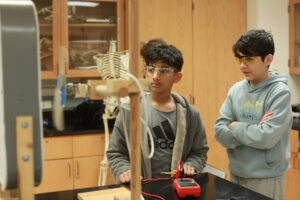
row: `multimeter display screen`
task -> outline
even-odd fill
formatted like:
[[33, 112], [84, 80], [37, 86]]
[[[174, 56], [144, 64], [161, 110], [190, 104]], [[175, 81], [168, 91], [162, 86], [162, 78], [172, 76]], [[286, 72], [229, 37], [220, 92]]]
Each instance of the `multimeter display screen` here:
[[196, 184], [190, 179], [178, 179], [178, 183], [180, 186], [181, 187], [194, 187], [198, 185]]

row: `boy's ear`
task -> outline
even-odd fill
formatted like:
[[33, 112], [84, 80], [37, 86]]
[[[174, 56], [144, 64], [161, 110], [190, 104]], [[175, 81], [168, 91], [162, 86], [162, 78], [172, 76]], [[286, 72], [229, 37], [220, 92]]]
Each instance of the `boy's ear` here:
[[273, 60], [273, 55], [271, 54], [269, 54], [265, 57], [264, 62], [266, 66], [269, 66]]
[[181, 72], [177, 72], [175, 78], [175, 83], [179, 82], [180, 81], [182, 77], [182, 73]]

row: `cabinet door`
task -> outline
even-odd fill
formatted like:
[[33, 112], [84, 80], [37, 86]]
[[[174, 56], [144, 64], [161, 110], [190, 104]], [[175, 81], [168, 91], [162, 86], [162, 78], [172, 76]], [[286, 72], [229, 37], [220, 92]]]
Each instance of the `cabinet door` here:
[[124, 27], [124, 23], [123, 0], [94, 0], [90, 1], [80, 0], [82, 1], [74, 0], [62, 0], [62, 18], [61, 23], [63, 31], [61, 45], [68, 50], [68, 58], [66, 58], [66, 73], [67, 77], [99, 77], [100, 75], [93, 57], [95, 54], [102, 53], [107, 53], [109, 49], [109, 40], [116, 40], [120, 39], [120, 45], [119, 43], [120, 50], [124, 50], [124, 35], [123, 31]]
[[300, 184], [300, 156], [298, 153], [294, 153], [292, 152], [290, 160], [291, 167], [289, 170], [286, 174], [286, 178], [287, 182], [285, 192], [285, 200], [293, 200], [300, 199], [300, 192], [299, 188]]
[[300, 153], [299, 150], [299, 131], [297, 130], [291, 130], [290, 135], [290, 148], [292, 153], [296, 153], [296, 154]]
[[194, 1], [193, 24], [193, 50], [194, 54], [193, 59], [194, 73], [193, 80], [195, 100], [195, 106], [199, 111], [204, 122], [207, 134], [209, 146], [213, 147], [208, 153], [208, 163], [228, 173], [228, 161], [226, 151], [214, 138], [214, 123], [219, 114], [219, 110], [225, 98], [230, 87], [237, 81], [241, 80], [242, 76], [240, 72], [238, 63], [235, 60], [232, 51], [232, 46], [240, 36], [240, 35], [246, 31], [246, 0], [218, 0], [217, 3], [213, 0], [202, 0], [200, 1]]
[[299, 131], [297, 130], [291, 130], [290, 137], [291, 154], [290, 163], [291, 167], [287, 173], [286, 176], [287, 181], [285, 193], [285, 200], [289, 200], [300, 199], [300, 192], [299, 188], [300, 182], [300, 161], [299, 142]]
[[[193, 88], [192, 84], [193, 66], [193, 55], [192, 48], [193, 44], [192, 23], [192, 0], [145, 0], [140, 0], [140, 41], [146, 42], [151, 39], [158, 38], [163, 38], [166, 42], [175, 46], [181, 51], [184, 59], [184, 64], [182, 70], [183, 76], [180, 82], [174, 85], [174, 91], [184, 96], [188, 99], [190, 103], [193, 103]], [[140, 71], [144, 70], [142, 65]], [[195, 55], [198, 57], [200, 55]]]
[[73, 159], [74, 169], [74, 189], [85, 188], [90, 187], [94, 187], [98, 185], [98, 183], [100, 164], [101, 160], [103, 160], [103, 156], [92, 156], [88, 157], [76, 158]]
[[[77, 158], [73, 159], [74, 173], [74, 189], [77, 189], [90, 187], [94, 187], [98, 186], [99, 175], [100, 171], [100, 162], [103, 160], [104, 156], [89, 156], [91, 157], [87, 157]], [[113, 178], [109, 169], [108, 170], [106, 184], [106, 185], [110, 185], [115, 184], [115, 182]]]
[[59, 39], [60, 33], [59, 18], [60, 14], [59, 10], [60, 4], [59, 6], [59, 1], [55, 0], [42, 0], [44, 1], [37, 0], [33, 0], [36, 7], [39, 21], [40, 35], [40, 46], [41, 72], [41, 77], [44, 79], [53, 79], [57, 77], [57, 73], [58, 57], [57, 50], [59, 46]]
[[57, 160], [45, 161], [44, 164], [44, 169], [42, 181], [40, 185], [34, 189], [35, 193], [42, 193], [58, 191], [69, 190], [73, 189], [73, 164], [72, 159], [63, 159], [61, 160]]
[[290, 66], [290, 73], [292, 74], [296, 74], [300, 75], [300, 0], [290, 0], [290, 10], [289, 14], [290, 20]]

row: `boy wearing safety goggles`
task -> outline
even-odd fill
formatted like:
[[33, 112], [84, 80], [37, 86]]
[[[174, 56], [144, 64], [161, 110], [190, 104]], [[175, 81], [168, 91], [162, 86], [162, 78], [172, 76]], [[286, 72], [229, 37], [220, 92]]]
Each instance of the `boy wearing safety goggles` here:
[[[148, 126], [153, 137], [154, 141], [154, 146], [149, 145], [148, 136], [143, 132], [143, 138], [141, 147], [142, 149], [142, 177], [145, 179], [166, 177], [161, 172], [172, 172], [177, 169], [178, 160], [183, 161], [183, 166], [185, 175], [190, 176], [202, 171], [206, 164], [208, 147], [205, 129], [199, 113], [183, 96], [172, 92], [173, 84], [179, 82], [182, 76], [181, 70], [183, 65], [183, 58], [181, 52], [175, 47], [171, 45], [162, 45], [151, 48], [144, 57], [145, 63], [144, 75], [149, 84], [151, 92], [142, 99], [144, 114], [148, 116]], [[130, 160], [127, 146], [125, 140], [121, 117], [119, 115], [115, 123], [107, 155], [111, 171], [115, 179], [119, 183], [131, 182]], [[129, 134], [129, 112], [125, 112], [126, 126]], [[149, 152], [150, 148], [154, 148], [154, 154], [151, 159], [146, 152]]]
[[242, 35], [233, 46], [233, 51], [236, 58], [239, 62], [241, 71], [244, 75], [245, 79], [235, 84], [229, 91], [227, 97], [220, 110], [220, 115], [215, 123], [215, 137], [227, 150], [229, 161], [230, 179], [234, 182], [275, 199], [284, 199], [284, 195], [286, 180], [285, 174], [289, 167], [290, 148], [289, 143], [289, 135], [292, 124], [292, 116], [290, 100], [291, 96], [287, 83], [287, 77], [268, 70], [273, 59], [274, 51], [274, 42], [271, 34], [262, 30], [250, 30]]

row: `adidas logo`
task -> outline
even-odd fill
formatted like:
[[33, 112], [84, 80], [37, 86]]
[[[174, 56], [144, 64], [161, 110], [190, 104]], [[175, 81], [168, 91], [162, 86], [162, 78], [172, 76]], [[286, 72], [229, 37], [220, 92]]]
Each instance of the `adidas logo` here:
[[160, 140], [154, 139], [154, 145], [156, 149], [160, 148], [161, 149], [173, 149], [174, 145], [174, 141], [169, 141], [171, 140], [165, 139], [161, 140], [160, 138]]
[[168, 120], [164, 120], [166, 121], [161, 122], [161, 126], [157, 126], [152, 128], [153, 132], [155, 136], [154, 140], [154, 144], [155, 148], [164, 149], [173, 149], [174, 145], [175, 135]]

